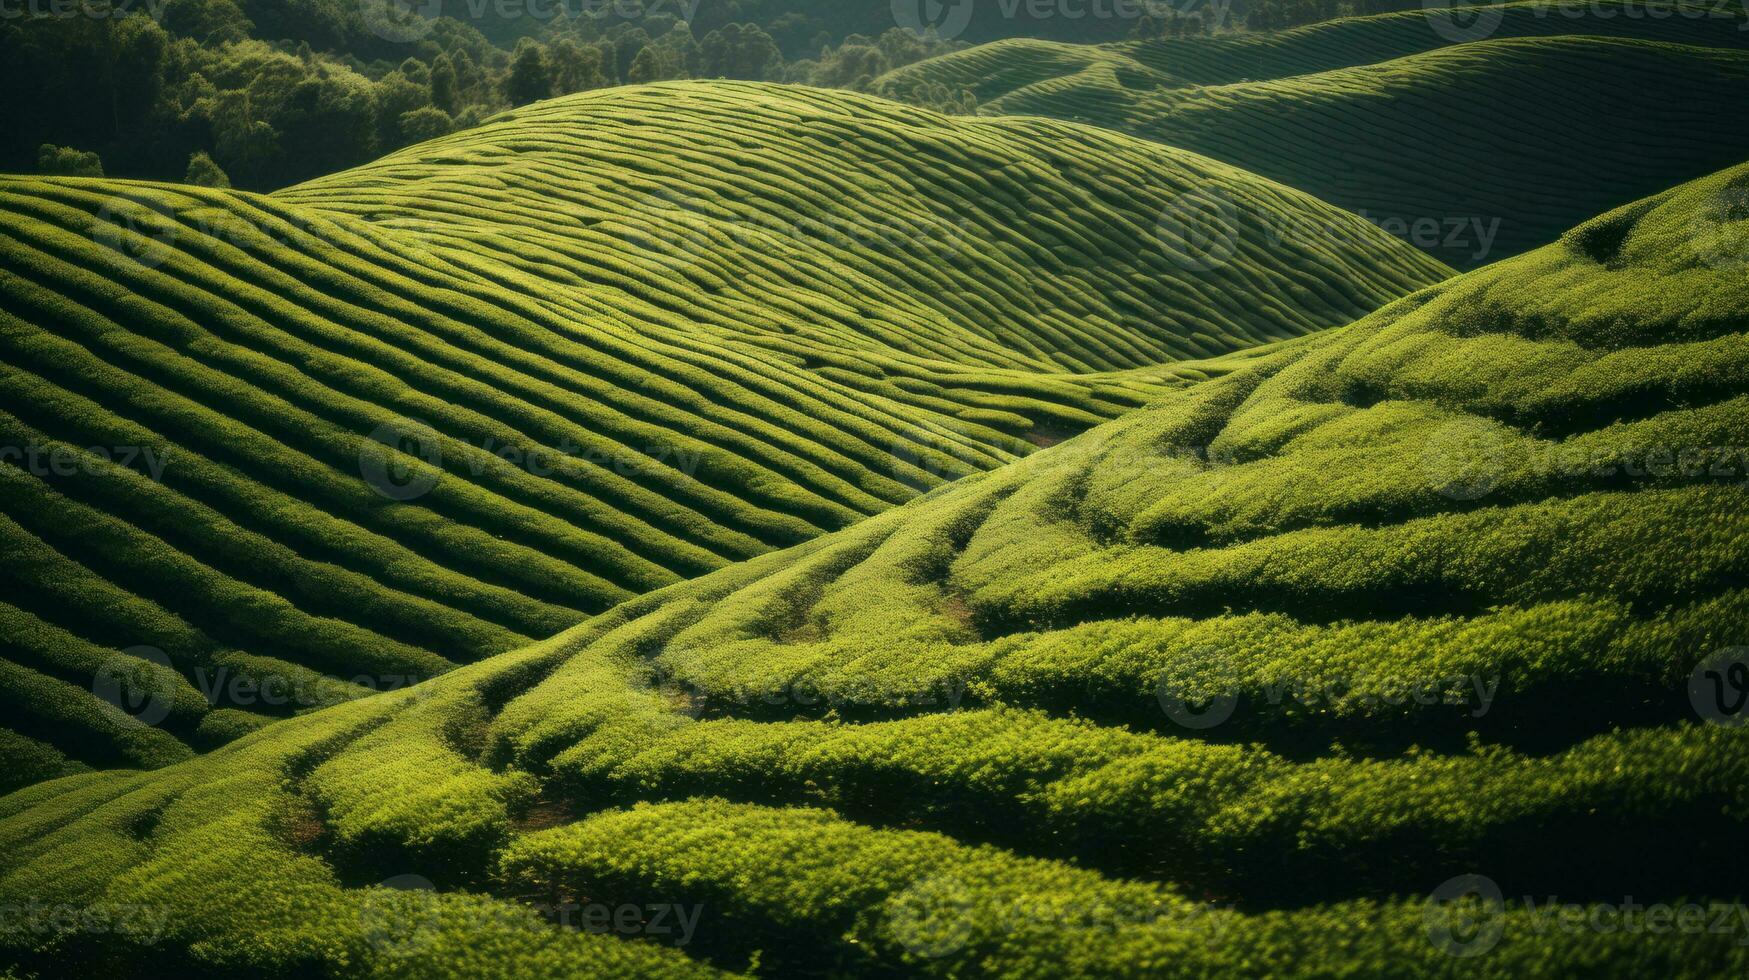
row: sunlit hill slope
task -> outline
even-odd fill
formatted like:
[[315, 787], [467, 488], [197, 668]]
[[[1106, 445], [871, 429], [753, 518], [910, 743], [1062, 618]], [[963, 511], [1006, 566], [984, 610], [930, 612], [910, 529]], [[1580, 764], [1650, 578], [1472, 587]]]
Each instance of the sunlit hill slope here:
[[[0, 651], [1, 750], [11, 785], [85, 766], [161, 766], [289, 713], [416, 681], [542, 639], [628, 598], [851, 524], [955, 478], [997, 467], [1228, 366], [1178, 364], [1341, 323], [1450, 271], [1327, 204], [1196, 155], [1064, 123], [954, 120], [861, 95], [759, 85], [680, 84], [599, 92], [521, 110], [476, 129], [277, 195], [88, 179], [0, 178], [0, 426], [4, 426], [0, 534], [7, 548]], [[1181, 220], [1161, 235], [1160, 218], [1190, 189], [1214, 189], [1245, 203], [1253, 223], [1219, 272], [1199, 271]], [[1329, 227], [1330, 240], [1275, 249], [1255, 229], [1275, 220]], [[154, 700], [155, 725], [114, 709]]]
[[[1749, 631], [1749, 510], [1738, 443], [1749, 425], [1748, 168], [1739, 167], [1587, 221], [1547, 247], [1394, 301], [1350, 326], [1287, 344], [1071, 440], [815, 540], [628, 601], [547, 643], [463, 668], [423, 686], [293, 719], [161, 772], [86, 774], [33, 787], [0, 801], [0, 900], [159, 909], [151, 946], [122, 933], [5, 940], [122, 973], [177, 966], [395, 974], [819, 972], [847, 975], [1725, 975], [1747, 965], [1735, 934], [1545, 930], [1513, 899], [1489, 955], [1469, 959], [1427, 896], [1454, 874], [1487, 874], [1506, 895], [1577, 901], [1731, 898], [1741, 886], [1749, 747], [1742, 731], [1701, 722], [1686, 693], [1691, 670]], [[541, 913], [569, 900], [701, 909], [686, 948], [551, 926]], [[370, 884], [408, 874], [433, 887], [395, 890]]]

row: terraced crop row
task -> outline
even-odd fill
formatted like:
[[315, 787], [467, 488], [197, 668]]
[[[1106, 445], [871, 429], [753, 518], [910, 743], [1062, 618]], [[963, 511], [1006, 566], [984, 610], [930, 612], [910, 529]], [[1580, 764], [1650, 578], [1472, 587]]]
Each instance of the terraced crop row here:
[[[1202, 152], [1290, 184], [1358, 212], [1462, 269], [1513, 255], [1551, 240], [1582, 214], [1597, 212], [1749, 157], [1749, 139], [1726, 108], [1749, 92], [1749, 52], [1586, 37], [1487, 41], [1451, 47], [1384, 64], [1269, 82], [1151, 93], [1125, 100], [1117, 128]], [[1056, 115], [1085, 113], [1069, 104], [1088, 98], [1110, 105], [1105, 92], [1039, 86], [993, 104], [994, 111]], [[1391, 153], [1356, 154], [1355, 145], [1390, 145]], [[1572, 161], [1583, 160], [1587, 179], [1577, 180]], [[1488, 126], [1474, 126], [1478, 113], [1487, 115]], [[1537, 150], [1554, 139], [1560, 150]]]
[[1023, 38], [994, 41], [899, 68], [875, 80], [874, 91], [898, 98], [912, 86], [929, 83], [972, 91], [981, 103], [994, 101], [1040, 83], [1051, 83], [1082, 72], [1115, 75], [1122, 88], [1140, 92], [1157, 87], [1212, 86], [1275, 80], [1385, 62], [1458, 44], [1493, 39], [1581, 36], [1633, 39], [1722, 48], [1742, 48], [1749, 43], [1739, 29], [1745, 12], [1728, 5], [1661, 0], [1599, 0], [1583, 3], [1562, 3], [1557, 0], [1515, 0], [1479, 10], [1437, 8], [1341, 18], [1286, 30], [1082, 44]]
[[[1206, 43], [1234, 60], [1230, 76], [1196, 71], [1198, 41], [1173, 42], [1144, 65], [1123, 66], [1122, 59], [1146, 49], [1057, 50], [1036, 75], [1061, 67], [1060, 74], [985, 93], [984, 112], [1080, 120], [1197, 151], [1288, 184], [1357, 213], [1454, 266], [1469, 269], [1546, 243], [1584, 218], [1749, 157], [1749, 136], [1733, 120], [1749, 79], [1743, 20], [1686, 8], [1606, 5], [1574, 18], [1551, 6], [1514, 4], [1490, 9], [1502, 18], [1491, 40], [1449, 45], [1416, 13], [1356, 19], [1239, 41]], [[962, 52], [937, 72], [927, 62], [884, 80], [881, 90], [898, 95], [915, 80], [977, 72], [1005, 86], [1010, 62], [1037, 63], [1025, 43]]]
[[[538, 277], [548, 298], [593, 321], [605, 306], [642, 333], [683, 326], [693, 344], [725, 336], [767, 356], [841, 367], [845, 350], [878, 349], [884, 384], [906, 390], [920, 381], [1023, 395], [1036, 389], [973, 381], [966, 368], [1003, 368], [1032, 372], [1126, 370], [1224, 353], [1347, 321], [1443, 272], [1341, 212], [1202, 159], [1086, 128], [1046, 122], [954, 118], [841, 91], [734, 83], [672, 83], [575, 96], [514, 111], [481, 128], [398, 153], [371, 165], [280, 192], [285, 200], [362, 217], [396, 241], [423, 232], [418, 247], [470, 277], [506, 284]], [[1218, 263], [1158, 227], [1188, 193], [1230, 195], [1245, 211]], [[1275, 243], [1264, 233], [1272, 219], [1330, 228], [1329, 240]], [[627, 240], [660, 250], [628, 257]]]
[[[836, 972], [854, 975], [1569, 974], [1712, 976], [1749, 966], [1735, 930], [1623, 927], [1623, 900], [1730, 915], [1743, 875], [1745, 729], [1714, 724], [1689, 679], [1749, 632], [1744, 415], [1749, 216], [1728, 206], [1749, 183], [1746, 165], [1595, 219], [1545, 248], [1411, 295], [1346, 328], [1284, 345], [1090, 433], [835, 533], [626, 601], [549, 642], [456, 670], [424, 686], [330, 708], [156, 773], [96, 773], [32, 787], [0, 800], [0, 901], [155, 910], [155, 941], [34, 934], [5, 940], [24, 961], [358, 972]], [[1581, 904], [1579, 928], [1548, 917], [1550, 899]], [[608, 908], [606, 937], [576, 917]]]
[[[673, 86], [562, 100], [279, 197], [112, 181], [7, 178], [0, 182], [0, 497], [7, 607], [20, 623], [0, 646], [10, 784], [89, 766], [156, 765], [217, 744], [273, 717], [421, 679], [552, 635], [629, 597], [842, 527], [958, 477], [996, 467], [1191, 381], [1228, 372], [1249, 358], [1163, 365], [1169, 351], [1214, 353], [1327, 325], [1446, 273], [1377, 233], [1297, 257], [1247, 253], [1220, 284], [1172, 267], [1145, 214], [1184, 183], [1215, 178], [1256, 204], [1312, 215], [1338, 214], [1307, 198], [1193, 156], [1057, 125], [960, 124], [865, 98], [756, 86]], [[656, 186], [735, 191], [740, 212], [673, 223], [642, 194]], [[925, 254], [901, 233], [965, 220], [970, 230]], [[905, 146], [845, 138], [847, 120], [865, 113]], [[1263, 290], [1297, 318], [1238, 317]], [[901, 169], [902, 155], [931, 145], [943, 162], [923, 175]], [[901, 229], [882, 239], [859, 237], [877, 217]], [[740, 244], [688, 253], [695, 234]], [[816, 209], [844, 226], [792, 224]]]

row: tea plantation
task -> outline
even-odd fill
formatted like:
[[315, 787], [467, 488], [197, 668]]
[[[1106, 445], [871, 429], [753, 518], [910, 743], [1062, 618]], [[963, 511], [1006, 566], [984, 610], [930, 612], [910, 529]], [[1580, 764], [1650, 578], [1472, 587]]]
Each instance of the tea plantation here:
[[[773, 86], [688, 83], [595, 93], [551, 102], [280, 195], [73, 177], [0, 179], [0, 535], [10, 559], [0, 571], [0, 787], [91, 767], [160, 767], [294, 712], [412, 683], [553, 635], [626, 599], [839, 529], [956, 478], [995, 468], [1192, 382], [1248, 362], [1240, 348], [1339, 324], [1451, 271], [1327, 204], [1196, 155], [1064, 123], [956, 120], [859, 95]], [[1156, 221], [1188, 187], [1215, 188], [1245, 211], [1234, 253], [1218, 275], [1204, 275]], [[1333, 228], [1329, 241], [1276, 249], [1254, 230], [1279, 219]]]
[[[974, 91], [986, 114], [1036, 115], [1087, 122], [1204, 153], [1354, 210], [1455, 267], [1471, 268], [1543, 245], [1588, 216], [1749, 157], [1749, 133], [1734, 110], [1749, 94], [1749, 24], [1740, 10], [1638, 2], [1565, 5], [1529, 2], [1484, 7], [1486, 33], [1444, 19], [1479, 15], [1419, 11], [1340, 20], [1284, 32], [1077, 47], [1041, 41], [1001, 41], [906, 67], [877, 80], [875, 90], [897, 97], [941, 87]], [[1583, 161], [1585, 180], [1575, 180], [1575, 161]]]
[[[26, 970], [453, 976], [923, 975], [928, 976], [1726, 976], [1749, 969], [1741, 928], [1623, 929], [1622, 903], [1732, 912], [1744, 880], [1749, 740], [1698, 715], [1689, 680], [1749, 633], [1749, 504], [1742, 434], [1749, 429], [1749, 166], [1739, 166], [1593, 218], [1529, 254], [1411, 293], [1344, 327], [1273, 345], [1088, 432], [833, 532], [626, 600], [550, 640], [454, 669], [432, 682], [289, 719], [157, 772], [104, 771], [41, 783], [0, 799], [0, 907], [86, 909], [105, 929], [12, 928], [0, 940]], [[602, 226], [529, 210], [526, 225], [463, 261], [484, 225], [450, 225], [420, 295], [480, 290], [539, 260], [555, 285], [526, 299], [529, 317], [600, 293], [595, 264], [563, 257]], [[389, 242], [396, 173], [462, 213], [541, 175], [563, 188], [567, 173], [547, 162], [463, 189], [418, 153], [289, 198], [346, 200], [357, 242]], [[993, 319], [966, 330], [966, 349], [1021, 355], [1026, 335]], [[982, 123], [980, 151], [1059, 130], [1031, 121]], [[927, 335], [893, 330], [893, 364], [920, 365]], [[761, 278], [720, 280], [720, 310]], [[676, 341], [627, 328], [627, 347]], [[186, 283], [200, 272], [192, 258], [166, 263]], [[730, 350], [777, 350], [775, 334]], [[793, 341], [828, 347], [827, 328]], [[502, 315], [494, 339], [525, 328]]]
[[1493, 39], [1565, 36], [1592, 36], [1741, 49], [1749, 45], [1739, 28], [1746, 12], [1734, 6], [1676, 0], [1602, 0], [1567, 4], [1554, 0], [1513, 0], [1472, 10], [1431, 7], [1334, 19], [1291, 29], [1081, 44], [1033, 38], [1013, 38], [994, 41], [899, 68], [873, 81], [876, 90], [898, 96], [927, 83], [970, 90], [980, 103], [995, 101], [1032, 85], [1065, 78], [1078, 72], [1115, 73], [1123, 88], [1142, 92], [1155, 87], [1214, 86], [1281, 79], [1391, 61], [1453, 45]]

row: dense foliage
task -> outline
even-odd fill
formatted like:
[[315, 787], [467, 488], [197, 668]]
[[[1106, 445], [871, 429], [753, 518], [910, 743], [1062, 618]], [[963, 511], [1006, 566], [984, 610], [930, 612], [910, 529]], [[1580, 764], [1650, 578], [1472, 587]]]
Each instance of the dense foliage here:
[[[1334, 324], [1446, 272], [1378, 233], [1297, 257], [1248, 248], [1223, 285], [1198, 281], [1112, 216], [1156, 210], [1174, 189], [1210, 177], [1255, 207], [1338, 220], [1333, 209], [1191, 156], [1127, 140], [1090, 145], [1070, 127], [957, 121], [863, 97], [758, 86], [669, 85], [562, 99], [271, 198], [216, 188], [65, 179], [0, 180], [0, 539], [6, 543], [0, 676], [9, 782], [85, 766], [162, 766], [279, 717], [426, 678], [556, 633], [626, 598], [842, 527], [952, 479], [998, 466], [1223, 368], [1168, 363]], [[899, 186], [884, 161], [897, 145], [938, 148], [938, 166]], [[885, 140], [813, 151], [852, 112]], [[1050, 219], [1015, 220], [1006, 209], [1022, 176], [1028, 198], [1063, 202]], [[1303, 301], [1273, 312], [1249, 291], [1259, 282]], [[1307, 269], [1340, 286], [1313, 295], [1293, 281]], [[945, 148], [975, 140], [993, 173]], [[546, 208], [553, 194], [594, 202], [572, 214]], [[649, 138], [655, 124], [684, 135], [685, 150]], [[109, 664], [121, 685], [106, 698], [95, 682]], [[826, 206], [818, 186], [863, 187]], [[144, 724], [116, 704], [162, 708]], [[756, 132], [762, 153], [739, 149]]]
[[[875, 80], [874, 91], [921, 105], [935, 104], [944, 92], [967, 90], [984, 114], [1040, 115], [1086, 122], [1183, 147], [1283, 182], [1357, 213], [1457, 268], [1473, 268], [1544, 244], [1581, 219], [1749, 157], [1749, 134], [1728, 109], [1749, 94], [1749, 23], [1740, 11], [1616, 0], [1574, 7], [1532, 0], [1492, 8], [1485, 39], [1473, 40], [1454, 19], [1439, 31], [1433, 21], [1454, 15], [1421, 11], [1341, 20], [1289, 32], [1083, 46], [1037, 41], [1003, 41], [926, 61]], [[1572, 180], [1574, 157], [1590, 166], [1586, 181]], [[1392, 152], [1356, 151], [1357, 146], [1391, 146]]]
[[[707, 972], [1046, 976], [1223, 975], [1726, 975], [1749, 964], [1736, 924], [1749, 774], [1747, 730], [1697, 718], [1689, 677], [1749, 630], [1749, 520], [1740, 437], [1749, 427], [1746, 165], [1597, 217], [1532, 253], [1415, 292], [1350, 325], [1231, 359], [1144, 409], [831, 534], [625, 601], [550, 641], [457, 669], [419, 688], [350, 702], [282, 723], [161, 771], [76, 774], [0, 798], [0, 902], [14, 908], [104, 910], [128, 929], [24, 928], [0, 936], [20, 963], [150, 975], [170, 968], [386, 975], [690, 975]], [[1655, 930], [1623, 926], [1623, 902], [1701, 912]], [[1503, 897], [1477, 900], [1476, 874]]]

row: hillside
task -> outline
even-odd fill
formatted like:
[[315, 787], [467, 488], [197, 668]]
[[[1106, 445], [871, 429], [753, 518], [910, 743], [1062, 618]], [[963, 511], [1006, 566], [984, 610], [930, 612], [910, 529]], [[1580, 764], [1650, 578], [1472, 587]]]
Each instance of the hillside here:
[[1208, 86], [1281, 79], [1389, 61], [1457, 44], [1482, 40], [1563, 36], [1597, 36], [1738, 49], [1749, 47], [1742, 9], [1670, 0], [1598, 0], [1581, 5], [1541, 0], [1488, 4], [1480, 22], [1470, 12], [1420, 9], [1336, 19], [1293, 29], [1085, 44], [1027, 38], [994, 41], [899, 68], [875, 80], [873, 90], [895, 97], [928, 83], [972, 91], [980, 102], [992, 102], [1037, 83], [1066, 83], [1074, 74], [1087, 73], [1080, 85], [1139, 90], [1157, 87]]
[[[1349, 19], [1283, 33], [1078, 48], [1033, 41], [993, 44], [922, 63], [880, 79], [875, 89], [900, 98], [916, 86], [969, 87], [983, 101], [981, 112], [1078, 120], [1193, 150], [1285, 183], [1364, 216], [1451, 265], [1469, 269], [1546, 243], [1581, 219], [1749, 157], [1749, 131], [1733, 121], [1749, 89], [1749, 37], [1741, 17], [1631, 16], [1626, 9], [1598, 8], [1596, 20], [1556, 16], [1546, 4], [1505, 5], [1493, 40], [1449, 45], [1420, 12]], [[1617, 36], [1538, 37], [1558, 33]]]
[[[1308, 197], [1182, 152], [1058, 123], [957, 121], [863, 97], [779, 87], [685, 85], [610, 91], [552, 103], [279, 196], [107, 180], [0, 178], [0, 482], [0, 533], [8, 547], [0, 654], [1, 753], [9, 786], [86, 766], [162, 766], [287, 713], [413, 682], [542, 639], [630, 597], [843, 527], [955, 478], [991, 469], [1229, 366], [1168, 363], [1330, 326], [1444, 275], [1447, 270]], [[1210, 183], [1269, 218], [1336, 222], [1357, 232], [1313, 249], [1276, 254], [1246, 241], [1217, 276], [1197, 273], [1150, 240], [1154, 214], [1187, 185]], [[868, 123], [860, 140], [843, 135], [851, 115]]]
[[[1543, 902], [1728, 900], [1740, 894], [1749, 746], [1742, 730], [1699, 722], [1687, 694], [1690, 674], [1749, 631], [1749, 508], [1737, 445], [1749, 425], [1748, 165], [1591, 219], [1540, 250], [1415, 293], [1347, 327], [1289, 343], [1074, 439], [805, 544], [625, 602], [549, 642], [454, 671], [417, 689], [358, 701], [288, 722], [161, 772], [78, 775], [0, 799], [0, 905], [96, 908], [132, 928], [0, 937], [75, 966], [121, 975], [190, 967], [395, 975], [686, 975], [718, 969], [851, 975], [1729, 975], [1749, 964], [1734, 932], [1555, 929]], [[617, 934], [549, 926], [592, 904], [636, 908]], [[1512, 899], [1504, 912], [1448, 900], [1488, 889], [1474, 873]]]
[[[941, 362], [1040, 371], [1111, 371], [1212, 356], [1342, 323], [1449, 271], [1321, 202], [1191, 154], [1097, 130], [1041, 120], [949, 117], [843, 91], [717, 82], [674, 83], [588, 94], [502, 115], [491, 124], [282, 192], [280, 199], [366, 219], [377, 228], [469, 265], [498, 262], [479, 275], [522, 280], [533, 274], [582, 305], [630, 293], [643, 303], [618, 300], [615, 312], [646, 331], [677, 322], [804, 359], [876, 341], [894, 358], [885, 374], [930, 376]], [[1231, 239], [1231, 253], [1211, 259], [1160, 233], [1160, 222], [1200, 196], [1226, 203], [1222, 227], [1188, 229]], [[628, 245], [657, 253], [627, 271], [600, 259], [626, 251]], [[1271, 234], [1280, 225], [1321, 229], [1321, 240], [1284, 242]], [[576, 213], [526, 204], [533, 194], [574, 204]]]

